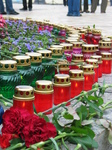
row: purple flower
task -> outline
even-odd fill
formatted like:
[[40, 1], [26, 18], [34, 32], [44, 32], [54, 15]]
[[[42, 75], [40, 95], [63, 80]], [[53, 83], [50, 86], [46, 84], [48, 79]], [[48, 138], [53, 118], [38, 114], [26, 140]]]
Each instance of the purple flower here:
[[13, 41], [12, 44], [17, 45], [18, 45], [18, 41], [16, 40], [17, 41]]
[[11, 45], [9, 48], [9, 51], [13, 51], [11, 50], [13, 49]]
[[49, 43], [52, 43], [52, 39], [49, 39]]

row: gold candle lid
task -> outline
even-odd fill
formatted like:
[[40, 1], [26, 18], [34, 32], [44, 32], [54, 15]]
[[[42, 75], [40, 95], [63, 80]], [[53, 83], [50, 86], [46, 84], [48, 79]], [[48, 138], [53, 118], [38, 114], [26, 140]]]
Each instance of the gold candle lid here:
[[53, 83], [51, 81], [43, 80], [38, 80], [37, 82], [36, 80], [36, 84], [35, 91], [37, 93], [41, 93], [46, 94], [53, 93]]
[[98, 61], [98, 63], [102, 63], [102, 56], [98, 55], [92, 55], [91, 58], [99, 60]]
[[42, 61], [42, 55], [39, 53], [31, 52], [27, 52], [26, 55], [30, 56], [31, 62], [32, 63], [41, 63]]
[[42, 59], [43, 57], [46, 58], [52, 58], [52, 52], [49, 50], [38, 50], [40, 51], [36, 51], [41, 54], [42, 54]]
[[73, 37], [74, 38], [79, 39], [79, 35], [77, 34], [69, 34], [69, 37]]
[[72, 50], [73, 46], [73, 44], [69, 43], [61, 43], [60, 45], [64, 47], [63, 49], [66, 50]]
[[84, 74], [82, 70], [74, 69], [69, 71], [70, 79], [73, 80], [84, 80]]
[[15, 87], [15, 91], [13, 96], [13, 100], [18, 100], [21, 101], [19, 100], [24, 101], [24, 100], [29, 101], [34, 100], [34, 91], [33, 87], [24, 85], [20, 85]]
[[99, 49], [104, 48], [106, 48], [111, 49], [111, 42], [109, 38], [109, 40], [103, 39], [103, 41], [99, 41]]
[[73, 46], [73, 48], [82, 48], [82, 42], [72, 42]]
[[65, 48], [61, 45], [51, 45], [51, 48], [63, 48], [61, 49]]
[[7, 72], [12, 71], [17, 71], [17, 65], [16, 67], [17, 63], [17, 62], [13, 60], [1, 60], [0, 63], [0, 71], [9, 71]]
[[110, 53], [101, 53], [102, 57], [102, 60], [111, 60], [112, 58], [112, 54]]
[[84, 71], [84, 74], [94, 74], [94, 69], [93, 65], [85, 64], [87, 65], [82, 66], [82, 70]]
[[59, 66], [59, 70], [62, 71], [66, 71], [64, 70], [68, 71], [69, 70], [69, 66], [67, 62], [65, 61], [58, 61], [57, 65]]
[[92, 30], [92, 34], [97, 35], [101, 35], [101, 31], [102, 30], [94, 29]]
[[71, 85], [70, 80], [70, 76], [66, 74], [56, 74], [54, 77], [54, 86], [70, 86]]
[[52, 56], [62, 56], [64, 52], [62, 48], [52, 48], [52, 47], [48, 49], [51, 51], [52, 51]]
[[72, 61], [77, 63], [78, 62], [83, 62], [84, 60], [83, 55], [81, 54], [73, 54], [72, 57]]
[[95, 52], [96, 50], [96, 49], [95, 45], [91, 44], [85, 44], [83, 45], [82, 46], [82, 51], [85, 52]]
[[14, 56], [13, 59], [17, 61], [17, 66], [30, 66], [31, 65], [30, 56], [23, 55], [21, 56]]
[[92, 33], [92, 29], [88, 28], [87, 28], [86, 32], [88, 33]]
[[86, 59], [86, 61], [88, 64], [92, 64], [94, 68], [98, 68], [98, 60], [96, 59]]
[[70, 37], [66, 39], [67, 44], [68, 43], [72, 43], [73, 45], [73, 42], [78, 42], [80, 40], [77, 38]]

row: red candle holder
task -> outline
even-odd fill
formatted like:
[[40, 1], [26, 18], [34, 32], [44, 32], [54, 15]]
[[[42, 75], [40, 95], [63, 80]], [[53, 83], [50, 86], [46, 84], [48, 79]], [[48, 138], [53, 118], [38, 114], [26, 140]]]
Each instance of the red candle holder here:
[[68, 66], [67, 62], [63, 61], [58, 61], [58, 64], [57, 65], [59, 70], [60, 71], [55, 71], [55, 74], [58, 72], [61, 74], [69, 74], [69, 69], [70, 71], [69, 64]]
[[98, 55], [94, 55], [92, 56], [91, 57], [91, 58], [99, 60], [98, 61], [98, 66], [99, 64], [98, 71], [98, 78], [101, 78], [102, 76], [102, 56]]
[[82, 42], [75, 41], [77, 42], [71, 42], [73, 45], [73, 53], [76, 54], [81, 54], [82, 52]]
[[105, 74], [111, 74], [111, 66], [112, 54], [110, 53], [101, 53], [102, 57], [103, 64], [102, 65], [102, 73]]
[[96, 59], [86, 59], [86, 61], [88, 64], [92, 64], [94, 68], [95, 75], [94, 79], [94, 83], [98, 82], [98, 60]]
[[72, 62], [74, 62], [74, 65], [72, 65], [71, 64], [70, 69], [80, 69], [80, 67], [79, 67], [82, 62], [83, 64], [84, 60], [83, 55], [81, 54], [73, 54], [72, 57]]
[[31, 86], [27, 86], [21, 85], [20, 86], [16, 86], [15, 88], [15, 92], [13, 98], [13, 107], [17, 107], [26, 109], [26, 111], [27, 109], [29, 113], [32, 114], [34, 113], [33, 107], [34, 95], [34, 90]]
[[101, 39], [101, 31], [96, 29], [93, 29], [92, 32], [92, 44], [96, 44], [95, 45], [99, 44], [99, 42]]
[[78, 34], [79, 36], [80, 34], [80, 39], [83, 40], [85, 39], [85, 35], [86, 29], [81, 29]]
[[100, 53], [105, 52], [110, 52], [111, 48], [111, 43], [110, 39], [104, 39], [101, 41], [99, 41], [99, 49]]
[[84, 80], [85, 78], [84, 83], [84, 90], [87, 91], [92, 89], [92, 85], [94, 84], [94, 70], [93, 65], [88, 65], [90, 64], [82, 66], [82, 68], [84, 72]]
[[71, 54], [73, 51], [73, 44], [69, 43], [62, 43], [59, 45], [63, 46], [65, 55], [67, 52], [67, 54]]
[[66, 101], [70, 100], [71, 94], [71, 89], [70, 76], [66, 74], [56, 74], [54, 77], [54, 105], [56, 105], [60, 104], [64, 102], [68, 102]]
[[70, 70], [69, 72], [71, 84], [71, 98], [72, 98], [80, 94], [84, 87], [84, 75], [82, 70], [78, 70], [76, 69], [74, 70]]
[[96, 53], [96, 49], [95, 45], [91, 44], [86, 44], [82, 45], [82, 51], [84, 58], [84, 62], [87, 58], [88, 59], [93, 55]]
[[[37, 113], [46, 111], [47, 110], [51, 108], [52, 108], [53, 104], [53, 85], [51, 81], [42, 80], [38, 80], [37, 82], [36, 80], [36, 86], [34, 92], [35, 98], [34, 103]], [[53, 112], [51, 111], [50, 111], [45, 114], [49, 114]]]
[[89, 44], [92, 44], [92, 31], [89, 27], [89, 29], [87, 29], [87, 33], [85, 35], [86, 42]]

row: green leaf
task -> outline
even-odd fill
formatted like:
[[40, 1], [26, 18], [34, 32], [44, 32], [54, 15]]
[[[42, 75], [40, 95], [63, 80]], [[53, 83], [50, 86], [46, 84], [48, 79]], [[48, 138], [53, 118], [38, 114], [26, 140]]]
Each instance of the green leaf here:
[[102, 111], [96, 104], [89, 101], [86, 96], [84, 96], [84, 100], [88, 103], [87, 104], [97, 111], [99, 112], [103, 112]]
[[81, 124], [81, 125], [85, 126], [86, 125], [92, 124], [93, 122], [93, 120], [83, 120]]
[[109, 134], [108, 139], [110, 144], [112, 144], [112, 130], [109, 130]]
[[11, 143], [11, 147], [13, 145], [17, 145], [15, 144], [20, 143], [24, 141], [20, 138], [16, 138], [12, 140], [11, 139], [10, 145]]
[[72, 115], [67, 112], [66, 111], [63, 115], [64, 118], [69, 120], [73, 120], [73, 115]]
[[78, 113], [81, 113], [82, 115], [82, 120], [85, 120], [86, 119], [88, 114], [88, 110], [87, 110], [86, 106], [81, 105], [80, 107], [76, 109], [77, 114]]
[[95, 28], [95, 23], [93, 26], [94, 30]]
[[50, 138], [50, 140], [54, 143], [56, 150], [59, 150], [59, 148], [54, 138]]
[[80, 120], [79, 116], [78, 115], [74, 109], [73, 107], [68, 107], [68, 113], [72, 115], [75, 121], [76, 120]]

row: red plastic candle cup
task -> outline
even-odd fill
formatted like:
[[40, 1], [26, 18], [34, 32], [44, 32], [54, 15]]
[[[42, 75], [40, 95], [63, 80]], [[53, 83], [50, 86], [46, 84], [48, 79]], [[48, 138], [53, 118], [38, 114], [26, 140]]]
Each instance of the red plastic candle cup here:
[[69, 43], [62, 43], [59, 45], [63, 46], [64, 52], [66, 54], [71, 54], [73, 51], [73, 44]]
[[20, 86], [16, 86], [15, 88], [15, 92], [13, 98], [13, 107], [23, 108], [27, 110], [30, 114], [33, 114], [34, 113], [33, 109], [34, 95], [34, 90], [31, 86], [27, 86], [21, 85]]
[[81, 54], [73, 54], [72, 57], [72, 62], [75, 64], [71, 65], [71, 68], [69, 69], [79, 69], [81, 67], [79, 67], [82, 62], [83, 64], [84, 60], [83, 55]]
[[95, 46], [96, 45], [90, 44], [85, 44], [83, 45], [82, 46], [82, 51], [84, 58], [84, 62], [87, 58], [88, 59], [93, 55], [95, 54], [97, 50]]
[[105, 74], [111, 74], [111, 66], [112, 54], [110, 53], [101, 53], [102, 57], [103, 64], [102, 65], [102, 73]]
[[[56, 74], [54, 77], [54, 105], [56, 105], [60, 104], [64, 102], [68, 102], [66, 101], [70, 100], [71, 96], [71, 89], [70, 76], [66, 74]], [[67, 103], [68, 106], [70, 103]]]
[[76, 54], [81, 54], [82, 52], [82, 42], [75, 41], [77, 42], [72, 42], [73, 44], [73, 53]]
[[95, 74], [94, 79], [94, 83], [98, 82], [98, 66], [99, 68], [98, 64], [98, 60], [96, 59], [90, 58], [92, 59], [86, 59], [86, 61], [88, 64], [92, 64], [93, 65]]
[[81, 93], [81, 92], [84, 88], [84, 75], [82, 70], [73, 69], [69, 71], [71, 86], [71, 98], [73, 98]]
[[95, 45], [99, 44], [99, 42], [101, 39], [101, 31], [96, 29], [93, 29], [92, 32], [92, 44], [96, 44]]
[[91, 29], [87, 29], [87, 33], [85, 35], [86, 42], [89, 44], [92, 44], [92, 30]]
[[94, 55], [92, 56], [91, 57], [91, 58], [99, 60], [98, 61], [98, 66], [99, 64], [98, 71], [98, 78], [101, 78], [102, 76], [102, 56], [98, 55]]
[[94, 84], [94, 70], [93, 65], [91, 65], [87, 64], [89, 65], [84, 65], [82, 68], [84, 72], [84, 90], [87, 91], [92, 89], [92, 85]]
[[100, 53], [105, 52], [110, 52], [111, 48], [111, 43], [110, 39], [104, 39], [100, 41], [99, 42], [99, 49]]
[[[37, 113], [46, 111], [47, 110], [51, 108], [52, 108], [53, 104], [53, 85], [51, 81], [43, 80], [39, 80], [37, 81], [36, 82], [36, 86], [34, 92], [35, 98], [34, 103]], [[53, 112], [51, 111], [49, 111], [44, 114], [49, 114]]]
[[59, 73], [62, 74], [69, 74], [69, 71], [70, 69], [67, 63], [65, 62], [59, 62]]

